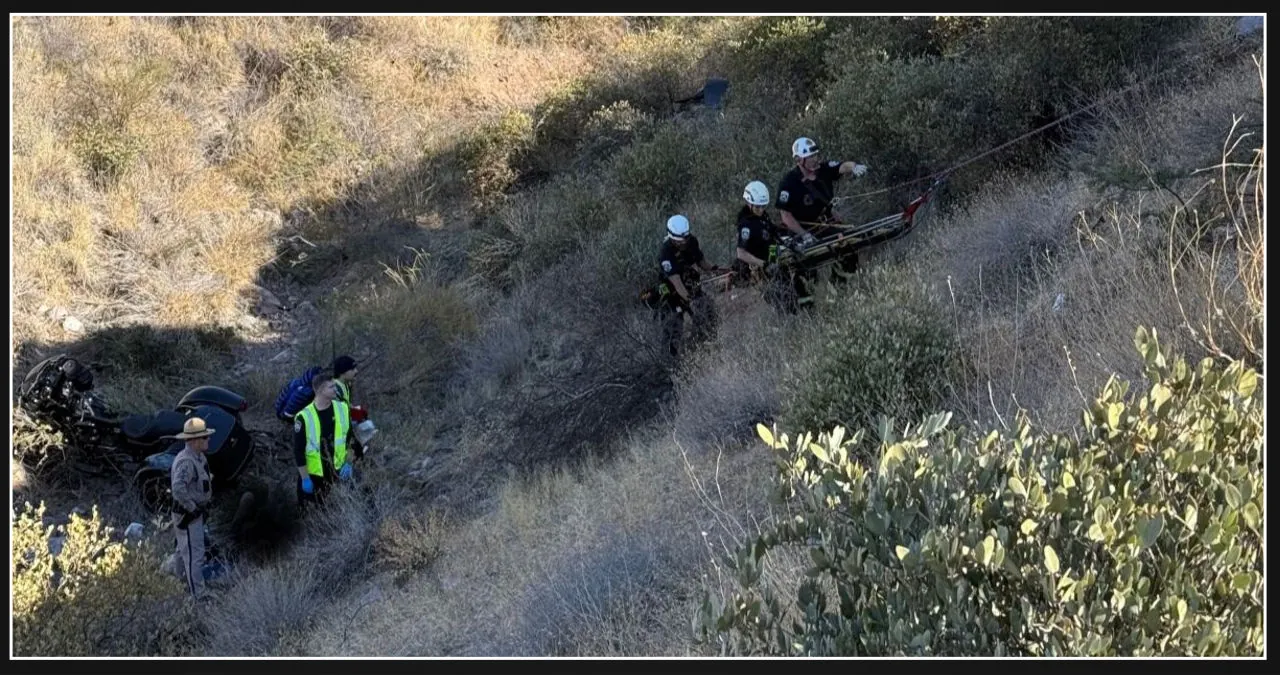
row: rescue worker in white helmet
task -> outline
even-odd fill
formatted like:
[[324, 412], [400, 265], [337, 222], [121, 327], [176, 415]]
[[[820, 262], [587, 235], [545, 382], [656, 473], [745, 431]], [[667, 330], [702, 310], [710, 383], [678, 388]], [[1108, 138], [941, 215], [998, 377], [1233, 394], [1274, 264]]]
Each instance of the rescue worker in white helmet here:
[[685, 216], [677, 214], [667, 219], [666, 236], [662, 243], [659, 256], [660, 278], [659, 293], [661, 297], [660, 310], [663, 314], [663, 336], [672, 356], [677, 357], [685, 320], [691, 322], [695, 340], [711, 337], [714, 333], [716, 320], [714, 307], [701, 288], [701, 273], [725, 271], [706, 260], [696, 236], [691, 234], [689, 221]]
[[761, 181], [751, 181], [744, 189], [743, 198], [745, 202], [737, 217], [737, 240], [734, 267], [735, 277], [744, 282], [750, 283], [764, 281], [764, 297], [778, 309], [789, 312], [795, 312], [799, 299], [810, 303], [812, 299], [808, 294], [801, 295], [796, 285], [799, 281], [791, 267], [781, 268], [778, 262], [781, 237], [784, 231], [771, 221], [766, 210], [770, 200], [768, 187]]
[[[840, 222], [832, 211], [832, 202], [834, 198], [834, 183], [846, 175], [864, 176], [868, 167], [857, 162], [836, 160], [822, 161], [817, 144], [811, 138], [801, 137], [792, 142], [792, 154], [796, 165], [782, 177], [776, 203], [783, 225], [798, 235], [806, 246], [811, 245], [819, 238], [835, 233], [839, 229], [828, 226]], [[852, 251], [840, 257], [833, 269], [836, 280], [848, 280], [857, 269], [857, 254]]]

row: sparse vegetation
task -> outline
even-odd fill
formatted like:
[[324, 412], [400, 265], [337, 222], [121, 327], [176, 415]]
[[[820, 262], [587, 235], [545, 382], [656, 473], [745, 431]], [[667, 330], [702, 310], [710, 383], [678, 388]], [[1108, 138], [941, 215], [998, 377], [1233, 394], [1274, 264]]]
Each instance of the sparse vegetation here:
[[402, 582], [427, 569], [438, 559], [443, 546], [443, 540], [448, 534], [448, 526], [444, 516], [436, 512], [425, 513], [409, 512], [383, 522], [374, 541], [375, 553], [385, 566], [394, 572], [397, 582]]
[[[1107, 457], [1067, 458], [1068, 449], [1132, 448], [1113, 439], [1051, 437], [1078, 429], [1081, 406], [1113, 376], [1139, 382], [1149, 364], [1131, 348], [1135, 326], [1153, 326], [1167, 348], [1235, 377], [1264, 368], [1262, 43], [1223, 17], [22, 17], [12, 20], [14, 375], [58, 350], [96, 362], [98, 387], [122, 413], [167, 407], [195, 384], [220, 384], [249, 395], [248, 426], [260, 430], [253, 535], [216, 534], [236, 569], [198, 622], [173, 608], [147, 546], [105, 542], [71, 588], [31, 581], [53, 568], [23, 568], [25, 624], [14, 607], [18, 654], [347, 655], [714, 655], [730, 644], [758, 653], [774, 642], [694, 642], [689, 630], [706, 584], [724, 599], [741, 590], [724, 566], [795, 512], [767, 501], [770, 458], [750, 436], [757, 423], [812, 430], [873, 428], [882, 413], [907, 422], [952, 409], [954, 442], [924, 472], [892, 483], [871, 468], [865, 493], [893, 499], [974, 468], [978, 429], [1001, 429], [988, 454], [1021, 444], [1049, 466], [1072, 460], [1077, 483], [1093, 470], [1095, 492], [1117, 480]], [[684, 212], [712, 262], [729, 263], [741, 185], [758, 178], [775, 190], [795, 136], [816, 137], [828, 158], [866, 162], [868, 176], [839, 183], [837, 209], [850, 223], [891, 213], [919, 186], [856, 197], [957, 163], [1108, 95], [1089, 114], [956, 171], [913, 235], [863, 256], [863, 275], [849, 287], [823, 291], [812, 313], [779, 317], [749, 288], [720, 297], [720, 335], [672, 371], [635, 292], [651, 282], [666, 216]], [[990, 639], [972, 653], [1125, 652], [1252, 653], [1254, 579], [1221, 597], [1196, 564], [1178, 569], [1150, 551], [1201, 561], [1214, 544], [1179, 538], [1170, 521], [1135, 565], [1154, 575], [1143, 609], [1160, 620], [1106, 644], [1090, 637], [1123, 618], [1083, 618], [1021, 576], [982, 567], [979, 579], [1026, 589], [1036, 626], [1055, 616], [1064, 627], [1057, 644], [1026, 627], [962, 612], [965, 625]], [[299, 520], [292, 507], [293, 469], [269, 403], [282, 382], [337, 352], [357, 355], [356, 402], [369, 406], [380, 431], [352, 489]], [[98, 503], [102, 516], [82, 528], [87, 542], [126, 522], [111, 481], [68, 481], [74, 448], [15, 414], [15, 503], [47, 501], [50, 514]], [[816, 601], [808, 541], [769, 550], [752, 590]], [[1064, 539], [1074, 516], [1021, 513], [1019, 497], [992, 518], [1034, 517], [1036, 545], [1053, 545], [1063, 571], [1095, 566], [1090, 547]], [[921, 638], [903, 626], [868, 636], [861, 652], [956, 651], [946, 630]], [[805, 607], [776, 605], [770, 617], [808, 627], [810, 653], [830, 652], [840, 624], [806, 623]], [[929, 585], [904, 568], [888, 540], [874, 542], [887, 579], [909, 580], [923, 622]], [[1177, 401], [1239, 413], [1232, 433], [1251, 434], [1261, 401], [1206, 397]], [[1000, 524], [1008, 564], [1041, 562], [1017, 543], [1022, 519], [973, 529], [970, 550]], [[723, 110], [675, 107], [713, 75], [731, 81]], [[1265, 519], [1251, 454], [1226, 471]], [[1108, 605], [1116, 576], [1102, 568], [1072, 601]], [[1232, 575], [1252, 574], [1253, 545], [1241, 512]], [[1203, 517], [1226, 495], [1188, 474]], [[54, 609], [75, 616], [75, 636], [35, 621]], [[1165, 620], [1179, 613], [1166, 579], [1177, 579], [1191, 634]], [[1180, 471], [1161, 458], [1134, 453], [1145, 472]], [[22, 516], [24, 542], [47, 536], [37, 516]], [[124, 627], [94, 608], [116, 605], [139, 619]], [[1028, 463], [990, 470], [1027, 476]]]
[[519, 174], [516, 168], [522, 155], [531, 143], [533, 132], [533, 120], [528, 114], [520, 111], [508, 111], [500, 119], [482, 126], [464, 145], [461, 152], [461, 158], [466, 168], [466, 179], [473, 196], [473, 202], [478, 211], [483, 212], [492, 208], [518, 180]]
[[11, 432], [11, 446], [12, 461], [16, 467], [20, 467], [24, 477], [29, 474], [38, 475], [47, 469], [62, 468], [69, 455], [63, 435], [46, 423], [35, 421], [22, 409], [14, 410], [14, 423]]

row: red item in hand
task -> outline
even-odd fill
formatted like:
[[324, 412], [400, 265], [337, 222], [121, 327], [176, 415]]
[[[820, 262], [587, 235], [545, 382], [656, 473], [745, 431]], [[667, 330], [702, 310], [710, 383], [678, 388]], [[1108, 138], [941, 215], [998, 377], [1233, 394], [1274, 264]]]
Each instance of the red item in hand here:
[[350, 416], [352, 421], [357, 424], [361, 423], [368, 419], [368, 413], [363, 406], [352, 406], [350, 409]]

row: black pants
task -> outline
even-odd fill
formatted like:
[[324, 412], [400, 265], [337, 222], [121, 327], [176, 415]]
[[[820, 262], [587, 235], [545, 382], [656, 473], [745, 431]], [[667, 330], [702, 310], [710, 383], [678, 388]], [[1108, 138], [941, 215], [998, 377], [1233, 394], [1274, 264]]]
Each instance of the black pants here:
[[685, 312], [689, 312], [692, 317], [690, 344], [697, 344], [715, 337], [718, 321], [715, 308], [709, 297], [704, 294], [694, 297], [686, 309], [674, 301], [665, 302], [659, 309], [663, 331], [663, 340], [673, 357], [678, 356], [684, 335], [684, 320]]

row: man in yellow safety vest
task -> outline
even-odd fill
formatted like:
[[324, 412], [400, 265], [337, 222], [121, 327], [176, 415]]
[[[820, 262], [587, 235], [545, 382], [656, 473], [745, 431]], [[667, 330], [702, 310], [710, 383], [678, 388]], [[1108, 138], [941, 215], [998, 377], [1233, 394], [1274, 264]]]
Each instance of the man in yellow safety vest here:
[[321, 372], [312, 379], [314, 400], [295, 415], [294, 430], [294, 456], [299, 475], [298, 494], [299, 504], [321, 501], [335, 478], [345, 481], [351, 479], [353, 471], [351, 460], [360, 449], [359, 441], [351, 424], [349, 404], [339, 399], [335, 381], [329, 372]]

